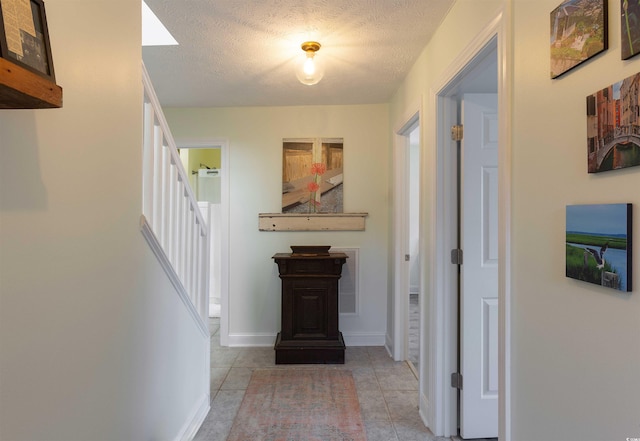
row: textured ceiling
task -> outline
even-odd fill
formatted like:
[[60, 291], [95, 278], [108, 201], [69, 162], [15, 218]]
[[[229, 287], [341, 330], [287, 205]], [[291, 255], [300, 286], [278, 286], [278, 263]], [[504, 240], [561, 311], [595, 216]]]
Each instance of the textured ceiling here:
[[[145, 0], [150, 7], [178, 41], [180, 46], [143, 47], [143, 59], [162, 105], [169, 107], [203, 107], [387, 103], [455, 1], [454, 0]], [[300, 84], [294, 75], [295, 57], [304, 56], [299, 44], [308, 40], [320, 41], [322, 47], [317, 56], [325, 58], [326, 72], [323, 80], [313, 87]]]

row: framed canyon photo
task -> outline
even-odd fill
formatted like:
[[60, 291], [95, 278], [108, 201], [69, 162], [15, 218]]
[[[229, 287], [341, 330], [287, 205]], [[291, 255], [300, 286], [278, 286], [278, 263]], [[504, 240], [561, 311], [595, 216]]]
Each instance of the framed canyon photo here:
[[607, 0], [566, 0], [551, 12], [550, 17], [550, 74], [552, 79], [560, 76], [608, 48], [607, 11]]
[[305, 138], [295, 139], [283, 139], [282, 194], [282, 213], [343, 213], [343, 138]]
[[626, 60], [640, 53], [640, 3], [636, 0], [620, 0], [621, 8], [621, 59]]
[[598, 91], [588, 96], [586, 105], [587, 115], [587, 139], [588, 173], [596, 173], [640, 165], [640, 111], [639, 102], [640, 72]]
[[632, 288], [632, 204], [622, 203], [620, 204], [571, 205], [566, 206], [566, 276], [579, 280], [625, 292], [631, 292]]

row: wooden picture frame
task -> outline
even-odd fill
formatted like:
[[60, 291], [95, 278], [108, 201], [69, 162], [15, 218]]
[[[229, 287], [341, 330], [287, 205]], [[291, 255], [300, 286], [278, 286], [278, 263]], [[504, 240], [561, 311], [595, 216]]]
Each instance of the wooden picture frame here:
[[55, 83], [55, 76], [51, 51], [44, 4], [43, 0], [0, 0], [0, 56]]
[[550, 75], [552, 79], [557, 78], [600, 53], [608, 49], [608, 2], [604, 0], [565, 0], [550, 13]]

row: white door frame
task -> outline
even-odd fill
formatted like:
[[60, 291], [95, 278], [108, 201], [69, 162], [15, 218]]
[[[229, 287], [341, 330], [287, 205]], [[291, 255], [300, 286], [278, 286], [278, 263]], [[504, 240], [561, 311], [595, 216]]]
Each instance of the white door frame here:
[[495, 37], [497, 46], [498, 72], [499, 165], [499, 279], [499, 440], [511, 441], [510, 412], [510, 321], [511, 175], [511, 92], [509, 87], [513, 76], [509, 66], [511, 50], [511, 6], [507, 1], [488, 26], [460, 53], [430, 93], [430, 103], [436, 116], [429, 127], [430, 140], [436, 147], [436, 159], [428, 168], [435, 174], [435, 193], [432, 199], [436, 201], [434, 221], [429, 232], [433, 247], [429, 252], [432, 278], [429, 282], [430, 295], [429, 322], [429, 394], [432, 402], [428, 407], [427, 417], [431, 430], [438, 436], [452, 436], [457, 434], [457, 404], [456, 393], [450, 384], [450, 375], [457, 370], [457, 298], [452, 293], [457, 291], [456, 275], [457, 269], [451, 262], [450, 253], [454, 243], [452, 228], [457, 228], [452, 207], [455, 195], [451, 194], [451, 166], [455, 158], [450, 149], [450, 128], [453, 109], [446, 96], [471, 66], [473, 60]]
[[[409, 279], [410, 262], [405, 261], [405, 255], [410, 254], [407, 248], [409, 233], [409, 158], [408, 150], [410, 129], [421, 122], [422, 117], [421, 106], [418, 105], [410, 114], [403, 119], [394, 132], [394, 198], [393, 217], [394, 265], [393, 327], [392, 357], [397, 361], [406, 360], [408, 356], [408, 336], [409, 292], [410, 288]], [[420, 133], [420, 143], [422, 146], [422, 133]]]
[[221, 278], [221, 291], [220, 334], [220, 344], [224, 346], [228, 345], [229, 326], [228, 321], [229, 287], [229, 235], [230, 224], [229, 217], [230, 209], [229, 205], [230, 199], [229, 154], [228, 139], [215, 139], [205, 140], [177, 140], [176, 143], [177, 148], [221, 148], [221, 167], [222, 171], [221, 180], [221, 258], [220, 266]]

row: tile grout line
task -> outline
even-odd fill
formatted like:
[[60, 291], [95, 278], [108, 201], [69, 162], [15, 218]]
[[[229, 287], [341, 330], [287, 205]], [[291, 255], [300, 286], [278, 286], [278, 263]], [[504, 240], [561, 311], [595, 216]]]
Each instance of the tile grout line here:
[[[395, 434], [396, 441], [400, 439], [396, 429], [396, 427], [392, 418], [388, 403], [383, 390], [382, 386], [378, 377], [378, 373], [375, 367], [374, 361], [371, 357], [369, 352], [367, 349], [367, 355], [369, 356], [370, 364], [372, 368], [380, 393], [382, 397], [390, 424], [394, 434]], [[394, 440], [389, 440], [392, 441]]]

